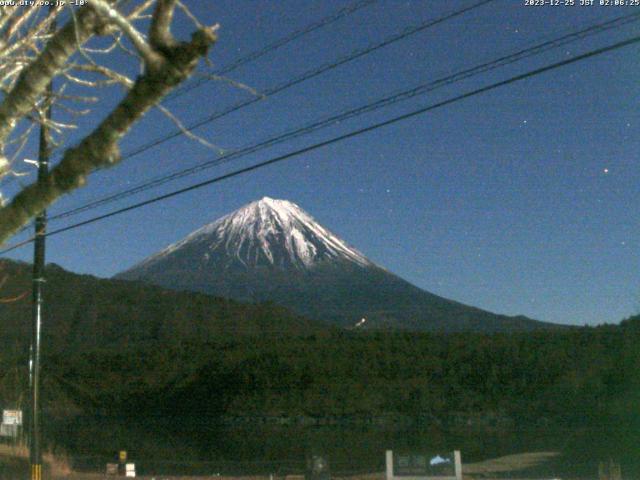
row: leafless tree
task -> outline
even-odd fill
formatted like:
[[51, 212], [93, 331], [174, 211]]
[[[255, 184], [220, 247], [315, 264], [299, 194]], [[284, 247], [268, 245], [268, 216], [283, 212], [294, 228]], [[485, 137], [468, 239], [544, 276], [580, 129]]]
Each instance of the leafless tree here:
[[[217, 25], [203, 26], [180, 0], [86, 0], [82, 6], [60, 1], [54, 6], [38, 3], [29, 7], [4, 1], [0, 11], [0, 181], [21, 174], [17, 166], [22, 150], [41, 125], [45, 125], [52, 141], [61, 152], [61, 159], [52, 169], [45, 183], [28, 185], [0, 207], [0, 244], [59, 197], [83, 185], [91, 172], [120, 162], [119, 142], [151, 108], [157, 107], [179, 125], [179, 120], [159, 103], [163, 97], [190, 76], [216, 40]], [[105, 97], [100, 93], [107, 87], [123, 88], [122, 97], [98, 123], [91, 114]], [[193, 23], [194, 30], [189, 41], [178, 41], [171, 32], [177, 14]], [[81, 140], [73, 145], [63, 145], [65, 132], [81, 130]], [[53, 102], [63, 116], [51, 119], [45, 114]]]

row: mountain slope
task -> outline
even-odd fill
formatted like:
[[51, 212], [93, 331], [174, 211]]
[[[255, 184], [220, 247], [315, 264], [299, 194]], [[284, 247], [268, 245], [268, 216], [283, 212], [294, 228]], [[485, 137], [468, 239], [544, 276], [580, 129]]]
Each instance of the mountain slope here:
[[[291, 202], [266, 197], [259, 201], [253, 202], [218, 220], [197, 230], [179, 242], [173, 244], [134, 267], [131, 271], [152, 270], [154, 266], [178, 257], [183, 261], [190, 261], [195, 266], [205, 267], [220, 261], [227, 266], [245, 267], [246, 269], [266, 267], [272, 270], [305, 270], [324, 263], [344, 261], [364, 267], [373, 266], [361, 253], [350, 247], [342, 240], [317, 223], [313, 218], [299, 207]], [[119, 277], [132, 276], [125, 272]]]
[[117, 276], [121, 279], [140, 280], [173, 289], [199, 291], [243, 301], [273, 301], [312, 318], [347, 327], [358, 324], [371, 328], [390, 328], [423, 331], [497, 331], [533, 329], [552, 325], [520, 317], [506, 317], [464, 305], [421, 290], [370, 261], [361, 253], [319, 224], [307, 213], [291, 202], [266, 197], [249, 204], [202, 228]]
[[[327, 330], [326, 325], [304, 319], [279, 306], [273, 305], [244, 305], [235, 301], [192, 292], [178, 292], [151, 285], [98, 278], [92, 276], [74, 274], [54, 265], [48, 265], [46, 271], [44, 314], [46, 321], [42, 330], [48, 350], [69, 352], [95, 348], [115, 349], [147, 344], [167, 346], [187, 341], [208, 341], [237, 338], [242, 336], [305, 335]], [[23, 349], [28, 343], [31, 326], [29, 319], [31, 310], [31, 265], [0, 259], [0, 277], [6, 280], [2, 285], [1, 298], [16, 300], [0, 302], [0, 316], [3, 334], [0, 339], [0, 349]]]

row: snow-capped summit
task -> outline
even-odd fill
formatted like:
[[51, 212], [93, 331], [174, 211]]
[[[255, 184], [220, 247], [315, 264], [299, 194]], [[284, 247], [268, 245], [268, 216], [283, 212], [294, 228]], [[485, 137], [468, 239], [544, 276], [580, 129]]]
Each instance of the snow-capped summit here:
[[221, 255], [247, 267], [264, 266], [305, 269], [327, 261], [346, 261], [365, 267], [373, 264], [364, 255], [349, 246], [342, 240], [318, 223], [306, 212], [292, 202], [265, 197], [260, 200], [254, 201], [223, 217], [195, 231], [182, 240], [169, 246], [139, 265], [139, 267], [149, 266], [188, 248], [198, 259], [190, 255], [192, 260], [201, 264], [211, 263], [212, 258]]
[[116, 277], [125, 280], [139, 280], [173, 289], [196, 291], [241, 301], [258, 302], [270, 301], [286, 306], [307, 317], [353, 329], [385, 328], [449, 331], [469, 330], [490, 331], [515, 330], [539, 328], [542, 324], [528, 319], [501, 316], [446, 299], [420, 289], [370, 261], [361, 253], [319, 224], [307, 213], [292, 202], [263, 197], [201, 228]]

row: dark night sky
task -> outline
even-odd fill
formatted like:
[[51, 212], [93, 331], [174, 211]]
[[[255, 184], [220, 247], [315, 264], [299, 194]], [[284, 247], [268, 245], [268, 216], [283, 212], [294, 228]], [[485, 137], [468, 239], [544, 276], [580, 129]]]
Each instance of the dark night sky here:
[[[74, 271], [110, 277], [193, 230], [246, 203], [266, 195], [295, 202], [374, 261], [430, 292], [492, 311], [563, 323], [588, 324], [615, 322], [638, 311], [640, 304], [639, 234], [640, 174], [638, 162], [640, 119], [639, 46], [631, 46], [528, 79], [240, 177], [49, 239], [48, 260]], [[197, 132], [225, 150], [242, 147], [307, 122], [443, 76], [608, 19], [639, 11], [640, 7], [524, 6], [524, 0], [498, 0], [471, 12], [372, 53], [205, 126]], [[463, 0], [379, 1], [231, 73], [228, 77], [261, 91], [313, 68], [372, 44], [409, 26], [476, 2]], [[108, 206], [50, 225], [57, 227], [293, 150], [542, 66], [639, 34], [640, 21], [572, 44], [352, 120]], [[220, 67], [349, 4], [336, 1], [192, 0], [188, 2], [201, 19], [221, 24], [220, 39], [210, 57]], [[215, 152], [182, 137], [93, 176], [86, 188], [58, 202], [49, 212], [54, 214], [177, 168], [194, 165], [215, 157]], [[252, 95], [224, 81], [214, 81], [166, 104], [187, 123]], [[170, 122], [153, 112], [122, 145], [125, 151], [174, 129]], [[12, 258], [30, 259], [31, 250], [29, 246], [12, 254]]]

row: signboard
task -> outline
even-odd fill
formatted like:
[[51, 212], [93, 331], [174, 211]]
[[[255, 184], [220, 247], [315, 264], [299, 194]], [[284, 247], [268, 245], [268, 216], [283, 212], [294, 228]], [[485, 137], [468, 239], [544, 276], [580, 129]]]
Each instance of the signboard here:
[[0, 437], [6, 437], [17, 438], [18, 436], [18, 432], [19, 426], [16, 424], [6, 424], [2, 423], [1, 425], [0, 423]]
[[394, 477], [417, 477], [440, 476], [455, 476], [455, 466], [453, 451], [449, 454], [441, 456], [440, 454], [433, 455], [421, 454], [398, 454], [394, 453], [393, 470]]
[[106, 475], [109, 475], [114, 476], [118, 475], [118, 464], [114, 463], [107, 463], [106, 466]]
[[458, 451], [435, 454], [419, 453], [397, 453], [389, 450], [386, 454], [386, 480], [462, 480], [462, 469], [460, 452]]
[[119, 451], [119, 461], [122, 463], [126, 462], [127, 458], [127, 451], [123, 450], [121, 451]]
[[125, 476], [128, 477], [136, 477], [135, 466], [135, 464], [133, 463], [127, 463], [126, 465]]
[[8, 425], [22, 425], [22, 410], [3, 410], [2, 423]]

